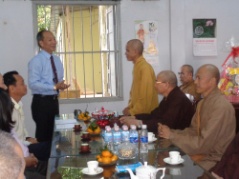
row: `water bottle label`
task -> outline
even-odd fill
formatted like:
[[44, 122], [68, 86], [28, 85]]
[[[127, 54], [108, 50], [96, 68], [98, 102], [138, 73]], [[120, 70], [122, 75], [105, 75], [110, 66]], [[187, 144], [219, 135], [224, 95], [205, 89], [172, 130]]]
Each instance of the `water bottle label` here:
[[105, 133], [105, 142], [112, 142], [113, 140], [112, 135], [107, 133]]
[[148, 143], [148, 138], [149, 137], [144, 136], [140, 137], [140, 139], [141, 143]]
[[130, 143], [138, 143], [138, 137], [130, 137]]
[[141, 164], [143, 163], [137, 162], [139, 163], [124, 165], [117, 165], [116, 168], [116, 172], [119, 173], [128, 173], [128, 171], [126, 169], [128, 168], [132, 170], [134, 173], [135, 171], [135, 169], [143, 165]]
[[114, 133], [114, 143], [118, 143], [121, 142], [121, 137], [120, 133]]
[[124, 131], [121, 133], [122, 141], [125, 141], [129, 139], [129, 132], [127, 130], [126, 132]]

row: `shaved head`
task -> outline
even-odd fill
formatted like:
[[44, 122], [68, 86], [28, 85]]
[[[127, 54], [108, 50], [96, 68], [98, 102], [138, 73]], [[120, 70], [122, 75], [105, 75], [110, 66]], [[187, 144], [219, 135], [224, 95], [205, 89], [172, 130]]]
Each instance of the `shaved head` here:
[[155, 88], [159, 94], [164, 95], [162, 96], [167, 97], [172, 90], [177, 86], [177, 78], [174, 72], [169, 70], [163, 70], [165, 71], [161, 71], [157, 76], [157, 80], [155, 84]]
[[141, 56], [143, 54], [143, 50], [144, 50], [143, 44], [140, 40], [136, 39], [131, 39], [133, 40], [129, 40], [127, 43], [127, 45], [129, 45], [132, 49], [136, 50]]
[[157, 75], [158, 76], [156, 77], [161, 79], [161, 81], [169, 83], [170, 85], [174, 87], [177, 86], [177, 78], [174, 72], [169, 70], [164, 70], [166, 71], [162, 71]]
[[196, 88], [196, 92], [201, 94], [204, 98], [205, 97], [210, 94], [213, 90], [218, 88], [217, 86], [220, 78], [220, 74], [218, 69], [215, 65], [209, 64], [205, 64], [200, 67], [197, 72], [195, 82]]
[[186, 68], [188, 72], [190, 72], [192, 75], [193, 76], [194, 71], [192, 66], [188, 64], [183, 65], [181, 68]]
[[220, 74], [219, 70], [215, 65], [209, 64], [204, 64], [206, 65], [202, 65], [198, 70], [198, 71], [203, 68], [205, 68], [207, 73], [208, 73], [208, 76], [209, 74], [211, 78], [215, 78], [216, 79], [216, 83], [217, 85], [220, 79]]

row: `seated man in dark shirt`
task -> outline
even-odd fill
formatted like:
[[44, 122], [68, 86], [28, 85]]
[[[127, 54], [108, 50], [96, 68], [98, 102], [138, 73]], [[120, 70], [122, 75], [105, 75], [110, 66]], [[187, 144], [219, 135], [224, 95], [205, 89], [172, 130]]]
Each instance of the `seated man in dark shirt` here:
[[194, 110], [192, 104], [182, 91], [177, 86], [177, 78], [174, 72], [169, 70], [160, 72], [157, 76], [157, 80], [155, 83], [155, 88], [159, 94], [163, 95], [163, 98], [158, 107], [153, 110], [150, 114], [140, 114], [133, 116], [125, 116], [120, 118], [121, 123], [128, 125], [132, 125], [133, 124], [137, 126], [144, 124], [148, 125], [148, 130], [152, 132], [157, 133], [157, 129], [158, 127], [157, 123], [161, 123], [169, 126], [174, 129], [183, 129], [189, 126], [191, 122], [192, 117], [194, 113]]

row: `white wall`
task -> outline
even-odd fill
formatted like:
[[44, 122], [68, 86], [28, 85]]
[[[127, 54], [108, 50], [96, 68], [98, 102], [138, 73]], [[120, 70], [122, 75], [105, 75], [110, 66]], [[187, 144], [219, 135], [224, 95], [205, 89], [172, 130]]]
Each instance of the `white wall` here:
[[[126, 41], [135, 38], [134, 29], [134, 20], [157, 20], [159, 23], [159, 40], [158, 40], [160, 56], [159, 57], [160, 66], [154, 68], [156, 73], [164, 69], [171, 69], [177, 72], [182, 64], [187, 63], [192, 64], [196, 68], [205, 63], [213, 63], [219, 67], [229, 53], [222, 50], [226, 41], [233, 35], [238, 39], [239, 18], [237, 11], [239, 4], [239, 0], [232, 0], [228, 1], [222, 0], [175, 0], [145, 1], [141, 1], [121, 0], [121, 30], [122, 58], [123, 80], [124, 100], [119, 102], [89, 103], [88, 109], [91, 111], [102, 106], [108, 109], [120, 111], [126, 106], [128, 100], [132, 77], [132, 71], [133, 65], [127, 61], [124, 54]], [[35, 35], [33, 31], [33, 23], [32, 2], [29, 0], [6, 0], [0, 2], [0, 72], [4, 73], [11, 70], [17, 70], [24, 77], [27, 83], [27, 63], [34, 54], [35, 44]], [[214, 57], [194, 57], [192, 51], [192, 18], [217, 18], [217, 24], [218, 56]], [[31, 100], [30, 89], [28, 93], [23, 99], [24, 107], [26, 118], [26, 125], [31, 135], [34, 135], [35, 128], [35, 124], [32, 119], [30, 110]], [[67, 113], [71, 112], [76, 108], [85, 109], [86, 104], [61, 104], [60, 109], [61, 113]]]
[[[229, 53], [225, 48], [225, 43], [233, 36], [239, 40], [239, 16], [237, 15], [239, 3], [239, 1], [235, 0], [228, 1], [220, 0], [185, 0], [183, 1], [171, 0], [171, 19], [172, 31], [171, 29], [172, 37], [172, 70], [178, 71], [182, 63], [186, 63], [194, 65], [195, 70], [203, 64], [207, 63], [211, 63], [215, 65], [220, 69], [222, 64]], [[216, 28], [218, 47], [217, 46], [218, 55], [214, 57], [197, 57], [193, 56], [192, 41], [192, 20], [197, 18], [217, 18], [217, 23]]]
[[[16, 70], [22, 75], [27, 83], [27, 64], [29, 60], [34, 54], [34, 42], [35, 44], [33, 29], [32, 6], [30, 1], [19, 1], [0, 1], [0, 71], [3, 75], [6, 71]], [[23, 98], [24, 108], [25, 113], [26, 117], [26, 124], [30, 134], [34, 135], [35, 128], [35, 124], [32, 119], [30, 110], [31, 100], [30, 90], [28, 90], [28, 95]]]

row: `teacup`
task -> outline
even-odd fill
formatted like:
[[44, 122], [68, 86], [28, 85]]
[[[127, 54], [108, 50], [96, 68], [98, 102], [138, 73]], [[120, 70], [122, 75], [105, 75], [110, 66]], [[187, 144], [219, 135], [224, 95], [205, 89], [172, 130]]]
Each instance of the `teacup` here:
[[82, 138], [85, 139], [91, 138], [90, 137], [90, 136], [89, 132], [83, 132], [82, 134]]
[[88, 161], [87, 163], [88, 169], [88, 173], [91, 174], [96, 174], [97, 172], [98, 167], [99, 163], [98, 161]]
[[155, 134], [152, 132], [148, 132], [148, 141], [152, 141], [155, 137]]
[[90, 150], [89, 144], [87, 143], [82, 143], [80, 147], [80, 151], [83, 152], [89, 152]]
[[178, 163], [181, 159], [181, 157], [180, 152], [176, 151], [170, 151], [169, 154], [170, 161], [173, 165], [174, 164]]

